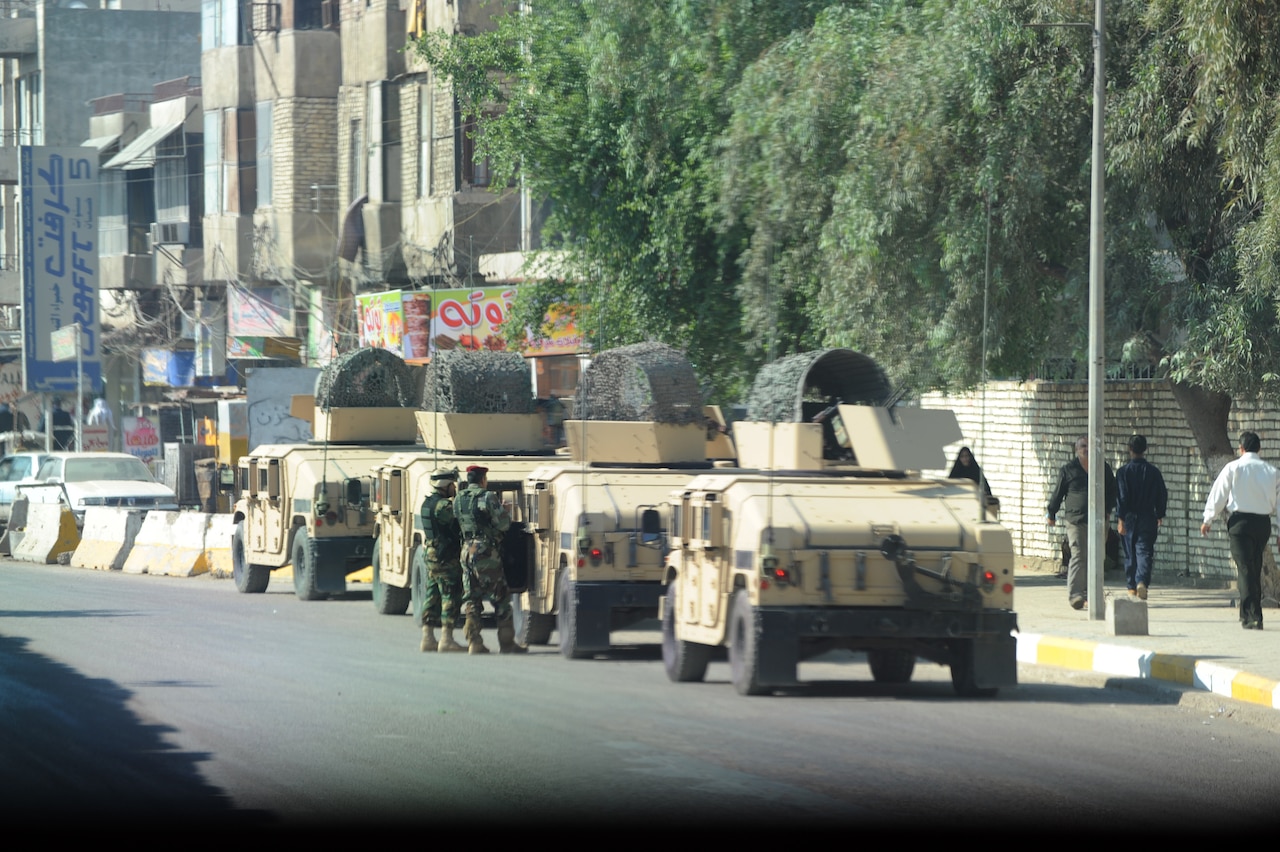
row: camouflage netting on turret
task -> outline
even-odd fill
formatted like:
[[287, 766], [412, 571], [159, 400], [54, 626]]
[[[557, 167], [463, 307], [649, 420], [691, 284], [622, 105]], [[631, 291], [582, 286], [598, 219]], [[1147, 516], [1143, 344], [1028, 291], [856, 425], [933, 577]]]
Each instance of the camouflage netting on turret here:
[[381, 348], [369, 348], [354, 351], [336, 358], [325, 367], [317, 378], [315, 389], [315, 404], [323, 410], [346, 407], [418, 407], [417, 388], [413, 368], [396, 355]]
[[457, 349], [436, 352], [426, 370], [422, 409], [430, 411], [471, 414], [478, 413], [527, 414], [535, 410], [528, 363], [518, 352], [474, 351]]
[[847, 404], [882, 405], [892, 393], [886, 374], [873, 359], [847, 349], [827, 349], [793, 355], [764, 366], [758, 373], [747, 400], [748, 410], [747, 419], [752, 421], [799, 422], [807, 419], [804, 403], [828, 405], [837, 400]]
[[580, 383], [575, 407], [576, 417], [584, 420], [649, 421], [678, 424], [703, 422], [703, 402], [697, 379], [686, 357], [668, 345], [659, 343], [642, 343], [605, 351], [593, 358]]

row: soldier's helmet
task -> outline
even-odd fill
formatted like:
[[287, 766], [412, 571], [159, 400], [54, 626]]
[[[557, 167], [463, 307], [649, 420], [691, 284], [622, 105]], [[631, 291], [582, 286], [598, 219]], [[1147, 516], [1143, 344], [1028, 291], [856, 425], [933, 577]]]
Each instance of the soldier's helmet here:
[[441, 486], [447, 482], [456, 482], [460, 476], [457, 468], [438, 468], [430, 475], [430, 481]]

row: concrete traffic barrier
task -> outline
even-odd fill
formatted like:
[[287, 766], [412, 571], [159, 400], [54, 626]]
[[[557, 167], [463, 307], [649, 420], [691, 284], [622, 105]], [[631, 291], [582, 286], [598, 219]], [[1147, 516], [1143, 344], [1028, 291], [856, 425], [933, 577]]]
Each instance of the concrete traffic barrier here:
[[22, 540], [14, 547], [12, 555], [16, 560], [47, 564], [56, 563], [58, 555], [73, 552], [80, 540], [74, 516], [69, 507], [54, 503], [35, 503], [28, 507], [26, 524]]
[[126, 573], [178, 576], [192, 576], [209, 571], [205, 555], [205, 537], [210, 518], [208, 513], [152, 510], [147, 513], [122, 570]]
[[231, 545], [235, 527], [234, 517], [229, 514], [216, 514], [211, 516], [205, 538], [205, 556], [209, 571], [214, 578], [233, 578], [233, 566], [231, 552]]
[[108, 507], [91, 507], [87, 509], [79, 544], [72, 555], [70, 563], [73, 567], [101, 570], [121, 570], [132, 548], [143, 521], [145, 510]]
[[24, 535], [27, 516], [27, 510], [30, 500], [24, 496], [17, 496], [13, 502], [11, 509], [10, 519], [3, 536], [0, 536], [0, 555], [12, 556], [14, 549]]

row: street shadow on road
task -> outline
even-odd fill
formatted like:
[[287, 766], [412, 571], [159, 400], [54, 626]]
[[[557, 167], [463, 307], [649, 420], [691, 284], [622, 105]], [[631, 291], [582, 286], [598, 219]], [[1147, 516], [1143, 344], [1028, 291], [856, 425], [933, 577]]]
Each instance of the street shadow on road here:
[[237, 811], [226, 793], [204, 781], [198, 767], [210, 755], [176, 750], [165, 738], [176, 729], [144, 722], [127, 707], [133, 693], [111, 680], [88, 678], [79, 671], [28, 649], [27, 638], [0, 635], [0, 738], [6, 744], [0, 758], [0, 789], [4, 789], [6, 824], [32, 822], [56, 827], [71, 814], [76, 823], [93, 829], [129, 826], [145, 832], [159, 828], [200, 825], [220, 830], [272, 824], [273, 818], [263, 811]]

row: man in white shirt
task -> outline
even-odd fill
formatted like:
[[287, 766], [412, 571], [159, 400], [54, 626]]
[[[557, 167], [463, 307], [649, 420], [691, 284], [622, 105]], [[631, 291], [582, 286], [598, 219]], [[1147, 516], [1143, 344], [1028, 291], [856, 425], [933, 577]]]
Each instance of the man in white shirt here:
[[1260, 458], [1260, 440], [1256, 432], [1246, 431], [1241, 434], [1239, 444], [1239, 458], [1227, 464], [1217, 477], [1205, 505], [1201, 534], [1207, 535], [1213, 520], [1225, 509], [1230, 512], [1227, 524], [1231, 553], [1237, 568], [1240, 599], [1240, 617], [1243, 628], [1261, 630], [1263, 626], [1261, 602], [1261, 570], [1263, 553], [1269, 542], [1272, 517], [1276, 515], [1280, 531], [1280, 517], [1276, 514], [1280, 503], [1280, 471]]

